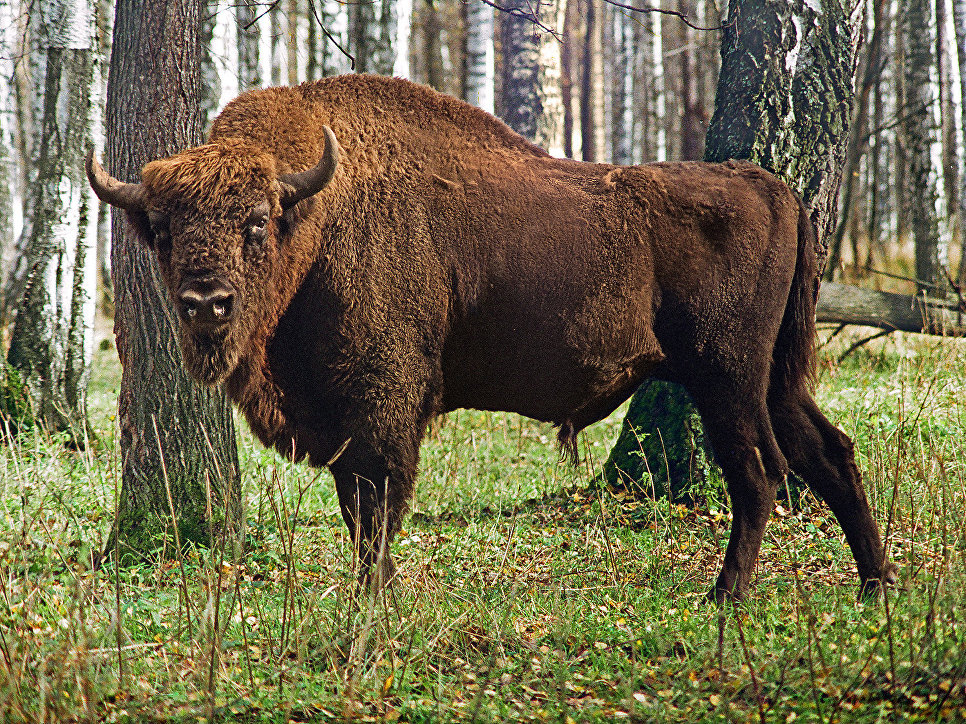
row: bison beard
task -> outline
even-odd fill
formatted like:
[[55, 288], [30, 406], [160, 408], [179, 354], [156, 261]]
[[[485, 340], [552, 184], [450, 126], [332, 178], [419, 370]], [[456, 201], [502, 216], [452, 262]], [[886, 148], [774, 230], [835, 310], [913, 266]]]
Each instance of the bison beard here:
[[143, 241], [155, 250], [163, 279], [179, 312], [186, 366], [204, 383], [222, 382], [263, 443], [332, 471], [346, 524], [355, 536], [365, 579], [380, 587], [393, 576], [388, 548], [411, 499], [423, 431], [434, 416], [461, 407], [515, 412], [559, 425], [561, 443], [574, 451], [578, 431], [611, 413], [648, 376], [683, 383], [696, 403], [727, 482], [735, 516], [722, 570], [709, 595], [718, 601], [746, 594], [778, 487], [791, 468], [833, 509], [856, 559], [862, 594], [871, 595], [894, 576], [864, 492], [849, 439], [824, 417], [811, 396], [817, 268], [814, 232], [802, 203], [778, 180], [750, 163], [675, 163], [622, 167], [554, 159], [486, 113], [428, 89], [397, 79], [355, 75], [244, 94], [229, 105], [214, 123], [209, 143], [145, 166], [140, 184], [121, 184], [90, 158], [87, 175], [100, 198], [124, 209]]

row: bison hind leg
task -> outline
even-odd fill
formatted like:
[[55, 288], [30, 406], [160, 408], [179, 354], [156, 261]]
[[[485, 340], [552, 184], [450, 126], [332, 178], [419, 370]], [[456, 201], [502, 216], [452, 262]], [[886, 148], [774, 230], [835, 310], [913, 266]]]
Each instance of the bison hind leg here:
[[882, 585], [895, 582], [897, 570], [886, 558], [878, 527], [873, 517], [856, 463], [851, 439], [828, 420], [807, 391], [800, 390], [795, 392], [774, 394], [769, 398], [773, 427], [780, 446], [794, 472], [801, 477], [812, 492], [829, 506], [842, 528], [855, 559], [860, 579], [860, 598], [875, 598]]

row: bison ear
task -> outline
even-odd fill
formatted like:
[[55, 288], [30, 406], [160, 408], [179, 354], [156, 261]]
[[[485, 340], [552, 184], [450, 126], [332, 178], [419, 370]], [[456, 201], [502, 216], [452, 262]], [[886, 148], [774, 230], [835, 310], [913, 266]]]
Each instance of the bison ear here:
[[325, 139], [325, 146], [321, 160], [316, 166], [300, 173], [283, 174], [278, 177], [279, 193], [279, 202], [283, 210], [287, 210], [299, 202], [320, 192], [332, 179], [338, 166], [340, 155], [340, 147], [334, 134], [328, 126], [322, 126]]

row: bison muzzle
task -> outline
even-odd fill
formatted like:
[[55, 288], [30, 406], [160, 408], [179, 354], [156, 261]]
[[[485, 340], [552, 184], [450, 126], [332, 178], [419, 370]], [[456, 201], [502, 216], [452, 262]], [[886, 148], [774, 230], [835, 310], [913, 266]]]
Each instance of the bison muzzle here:
[[748, 588], [778, 487], [791, 469], [830, 507], [844, 530], [866, 595], [894, 576], [864, 492], [849, 438], [827, 421], [812, 397], [817, 280], [816, 239], [805, 208], [784, 183], [752, 164], [659, 163], [628, 167], [554, 159], [481, 110], [404, 80], [355, 75], [248, 93], [230, 103], [214, 123], [208, 143], [144, 166], [141, 183], [121, 183], [89, 157], [88, 176], [99, 198], [124, 210], [141, 240], [152, 249], [179, 317], [179, 342], [187, 368], [204, 384], [222, 383], [260, 440], [287, 455], [329, 467], [367, 579], [379, 587], [393, 575], [387, 545], [400, 526], [412, 495], [422, 437], [431, 418], [459, 407], [511, 411], [560, 426], [562, 441], [571, 445], [579, 430], [611, 413], [649, 376], [684, 384], [697, 407], [728, 485], [734, 518], [722, 569], [710, 595], [715, 599], [740, 598]]

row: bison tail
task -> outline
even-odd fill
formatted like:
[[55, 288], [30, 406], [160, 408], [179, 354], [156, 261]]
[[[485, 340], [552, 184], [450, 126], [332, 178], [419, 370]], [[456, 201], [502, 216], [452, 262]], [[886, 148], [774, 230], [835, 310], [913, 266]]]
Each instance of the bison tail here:
[[819, 283], [817, 253], [817, 237], [807, 209], [801, 200], [797, 198], [799, 210], [797, 233], [797, 254], [796, 265], [783, 317], [774, 349], [771, 379], [771, 387], [774, 392], [791, 392], [798, 389], [811, 387], [816, 376], [815, 317]]

